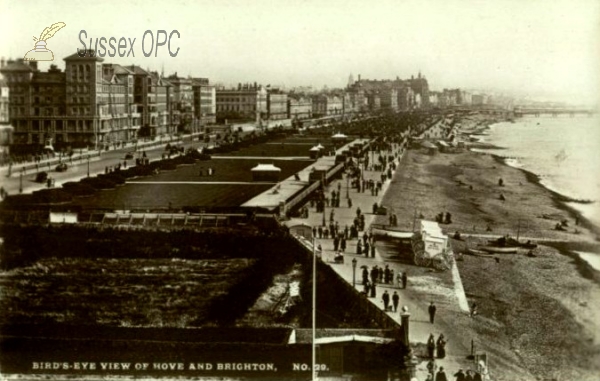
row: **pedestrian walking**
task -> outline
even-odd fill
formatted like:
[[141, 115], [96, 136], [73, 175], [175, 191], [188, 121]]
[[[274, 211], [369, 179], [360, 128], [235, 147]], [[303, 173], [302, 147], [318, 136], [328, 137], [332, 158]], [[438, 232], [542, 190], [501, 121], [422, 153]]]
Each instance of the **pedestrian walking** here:
[[396, 283], [398, 288], [400, 288], [402, 285], [401, 273], [398, 273], [396, 277]]
[[362, 277], [363, 285], [367, 283], [368, 283], [368, 279], [369, 275], [368, 268], [367, 266], [363, 266], [362, 275]]
[[469, 368], [466, 372], [465, 379], [465, 381], [474, 381], [473, 376], [473, 374], [471, 370]]
[[378, 274], [379, 270], [377, 265], [375, 265], [371, 270], [370, 274], [372, 283], [376, 283], [378, 279]]
[[443, 334], [440, 334], [440, 335], [436, 343], [437, 357], [441, 359], [445, 358], [446, 353], [445, 351], [446, 341]]
[[402, 288], [405, 289], [406, 289], [407, 285], [407, 272], [405, 271], [403, 272], [402, 273], [401, 279], [402, 281]]
[[429, 306], [428, 309], [430, 319], [430, 323], [433, 324], [434, 324], [434, 320], [437, 308], [436, 307], [433, 301], [432, 301]]
[[346, 239], [343, 235], [340, 240], [340, 248], [342, 252], [344, 252], [346, 248]]
[[375, 245], [374, 241], [371, 245], [371, 257], [374, 258], [375, 258]]
[[388, 311], [389, 306], [390, 298], [389, 294], [387, 290], [385, 290], [382, 296], [382, 300], [384, 304], [384, 311]]
[[440, 367], [436, 375], [435, 380], [436, 381], [448, 381], [448, 380], [443, 367]]
[[394, 307], [394, 312], [397, 312], [397, 310], [399, 303], [399, 296], [395, 290], [392, 297], [393, 309]]
[[477, 305], [477, 304], [475, 301], [472, 305], [470, 313], [470, 317], [473, 317], [478, 314]]
[[352, 208], [352, 199], [350, 198], [347, 199], [348, 208]]
[[433, 379], [433, 375], [435, 374], [437, 367], [434, 359], [430, 359], [427, 364], [427, 366], [428, 372], [431, 377], [431, 379]]
[[376, 290], [376, 286], [375, 283], [372, 283], [370, 287], [371, 295], [372, 298], [376, 298], [377, 294]]
[[456, 381], [466, 381], [466, 376], [463, 371], [462, 369], [459, 369], [457, 373], [454, 374], [454, 376], [456, 379]]
[[369, 241], [365, 241], [364, 246], [364, 250], [363, 250], [366, 257], [368, 258], [369, 256], [370, 249], [369, 251], [370, 246], [368, 242]]
[[433, 333], [431, 333], [428, 339], [427, 346], [428, 352], [428, 356], [430, 359], [434, 359], [435, 357], [435, 339]]

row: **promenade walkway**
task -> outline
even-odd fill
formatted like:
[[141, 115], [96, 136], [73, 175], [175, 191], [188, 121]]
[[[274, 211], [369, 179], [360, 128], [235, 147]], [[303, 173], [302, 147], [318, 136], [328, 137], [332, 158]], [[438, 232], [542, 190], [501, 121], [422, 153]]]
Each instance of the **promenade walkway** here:
[[[445, 305], [452, 304], [452, 309], [464, 308], [466, 300], [457, 299], [457, 293], [464, 293], [458, 276], [458, 284], [455, 284], [455, 292], [448, 293], [442, 298], [438, 295], [431, 295], [438, 308], [435, 324], [430, 324], [427, 310], [430, 300], [419, 300], [410, 292], [411, 284], [410, 277], [408, 289], [402, 289], [396, 284], [377, 284], [377, 297], [368, 299], [383, 311], [384, 307], [381, 297], [385, 289], [392, 296], [395, 291], [400, 295], [400, 306], [397, 312], [386, 313], [399, 323], [401, 306], [406, 306], [410, 314], [410, 340], [412, 345], [422, 346], [432, 332], [436, 339], [442, 332], [448, 340], [445, 358], [436, 360], [437, 366], [443, 366], [449, 379], [459, 369], [474, 369], [472, 361], [466, 359], [470, 349], [460, 346], [460, 340], [452, 338], [452, 323], [442, 321], [438, 315], [443, 315]], [[365, 216], [365, 231], [368, 231], [376, 216], [373, 212], [373, 203], [380, 204], [387, 190], [393, 185], [394, 176], [383, 183], [382, 191], [375, 197], [369, 189], [362, 193], [353, 188], [348, 189], [345, 175], [344, 178], [332, 181], [328, 185], [326, 195], [330, 194], [332, 190], [341, 191], [340, 207], [336, 208], [326, 207], [324, 213], [316, 213], [314, 208], [309, 208], [309, 218], [296, 218], [286, 222], [289, 227], [301, 223], [316, 227], [322, 225], [323, 217], [329, 225], [331, 211], [334, 210], [334, 218], [342, 230], [346, 226], [351, 227], [358, 207]], [[356, 254], [357, 239], [348, 240], [344, 256], [344, 263], [334, 263], [335, 254], [333, 239], [317, 238], [314, 242], [322, 247], [322, 260], [327, 263], [344, 279], [351, 285], [355, 279], [355, 287], [358, 293], [363, 291], [361, 266], [366, 266], [370, 269], [376, 265], [381, 268], [387, 265], [394, 271], [394, 277], [407, 267], [396, 261], [386, 261], [381, 254], [380, 246], [383, 242], [375, 242], [375, 258]], [[427, 379], [427, 360], [423, 360], [417, 367], [417, 377], [419, 381]], [[363, 170], [364, 180], [381, 181], [381, 171]], [[395, 151], [381, 152], [384, 156], [399, 154], [394, 163], [399, 164], [403, 153], [397, 147]], [[353, 272], [352, 260], [357, 259], [356, 273]], [[436, 276], [427, 276], [429, 282], [436, 283]], [[352, 207], [348, 207], [346, 193], [352, 201]], [[364, 232], [360, 232], [358, 236], [362, 236]]]

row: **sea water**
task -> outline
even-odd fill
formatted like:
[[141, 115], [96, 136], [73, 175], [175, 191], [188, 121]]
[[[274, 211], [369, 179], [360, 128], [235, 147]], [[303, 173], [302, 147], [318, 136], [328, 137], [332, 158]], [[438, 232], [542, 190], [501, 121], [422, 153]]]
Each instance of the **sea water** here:
[[579, 116], [575, 117], [563, 116], [520, 117], [513, 122], [498, 123], [491, 126], [484, 140], [502, 149], [489, 150], [490, 152], [505, 157], [507, 164], [524, 169], [539, 176], [541, 184], [558, 193], [574, 200], [588, 201], [591, 203], [580, 203], [574, 202], [568, 203], [595, 225], [600, 227], [600, 116]]
[[[574, 200], [592, 201], [588, 203], [570, 202], [568, 204], [579, 212], [593, 224], [600, 227], [600, 117], [543, 116], [545, 117], [521, 117], [512, 122], [502, 122], [491, 126], [484, 140], [501, 148], [490, 151], [504, 157], [508, 165], [524, 169], [537, 175], [542, 185], [558, 193]], [[600, 256], [596, 253], [574, 252], [596, 269], [600, 271]]]

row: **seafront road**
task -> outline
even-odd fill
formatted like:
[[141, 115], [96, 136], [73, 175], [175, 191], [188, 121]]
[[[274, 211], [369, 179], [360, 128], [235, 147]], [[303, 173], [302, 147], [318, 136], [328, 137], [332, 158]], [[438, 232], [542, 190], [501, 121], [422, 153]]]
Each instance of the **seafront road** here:
[[[59, 187], [63, 182], [76, 181], [87, 176], [88, 172], [88, 153], [81, 154], [75, 154], [72, 161], [68, 159], [62, 159], [69, 166], [66, 172], [56, 172], [56, 159], [44, 160], [38, 164], [38, 169], [32, 168], [32, 163], [26, 163], [27, 170], [21, 171], [22, 165], [14, 165], [11, 170], [12, 174], [8, 177], [8, 167], [4, 166], [0, 169], [0, 184], [9, 195], [19, 194], [19, 190], [22, 180], [22, 187], [23, 193], [29, 193], [48, 187], [45, 183], [34, 182], [37, 172], [46, 171], [49, 177], [55, 179], [55, 187]], [[101, 152], [99, 157], [97, 151], [90, 151], [89, 171], [91, 177], [105, 172], [107, 166], [123, 165], [126, 153], [133, 152], [135, 157], [126, 161], [128, 166], [135, 164], [135, 159], [144, 152], [150, 161], [161, 159], [165, 146], [170, 143], [185, 147], [202, 147], [204, 143], [193, 139], [193, 136], [187, 135], [181, 139], [165, 140], [138, 144], [134, 152], [135, 145]]]

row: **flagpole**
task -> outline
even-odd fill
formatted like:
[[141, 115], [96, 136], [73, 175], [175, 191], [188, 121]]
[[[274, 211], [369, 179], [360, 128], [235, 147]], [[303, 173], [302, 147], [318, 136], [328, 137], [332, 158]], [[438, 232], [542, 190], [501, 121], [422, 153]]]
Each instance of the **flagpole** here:
[[312, 372], [312, 380], [315, 381], [317, 380], [316, 369], [316, 343], [315, 345], [316, 337], [316, 281], [317, 283], [316, 274], [316, 259], [315, 242], [315, 238], [313, 235], [313, 264], [312, 275], [313, 279], [312, 290], [312, 364], [311, 368]]

